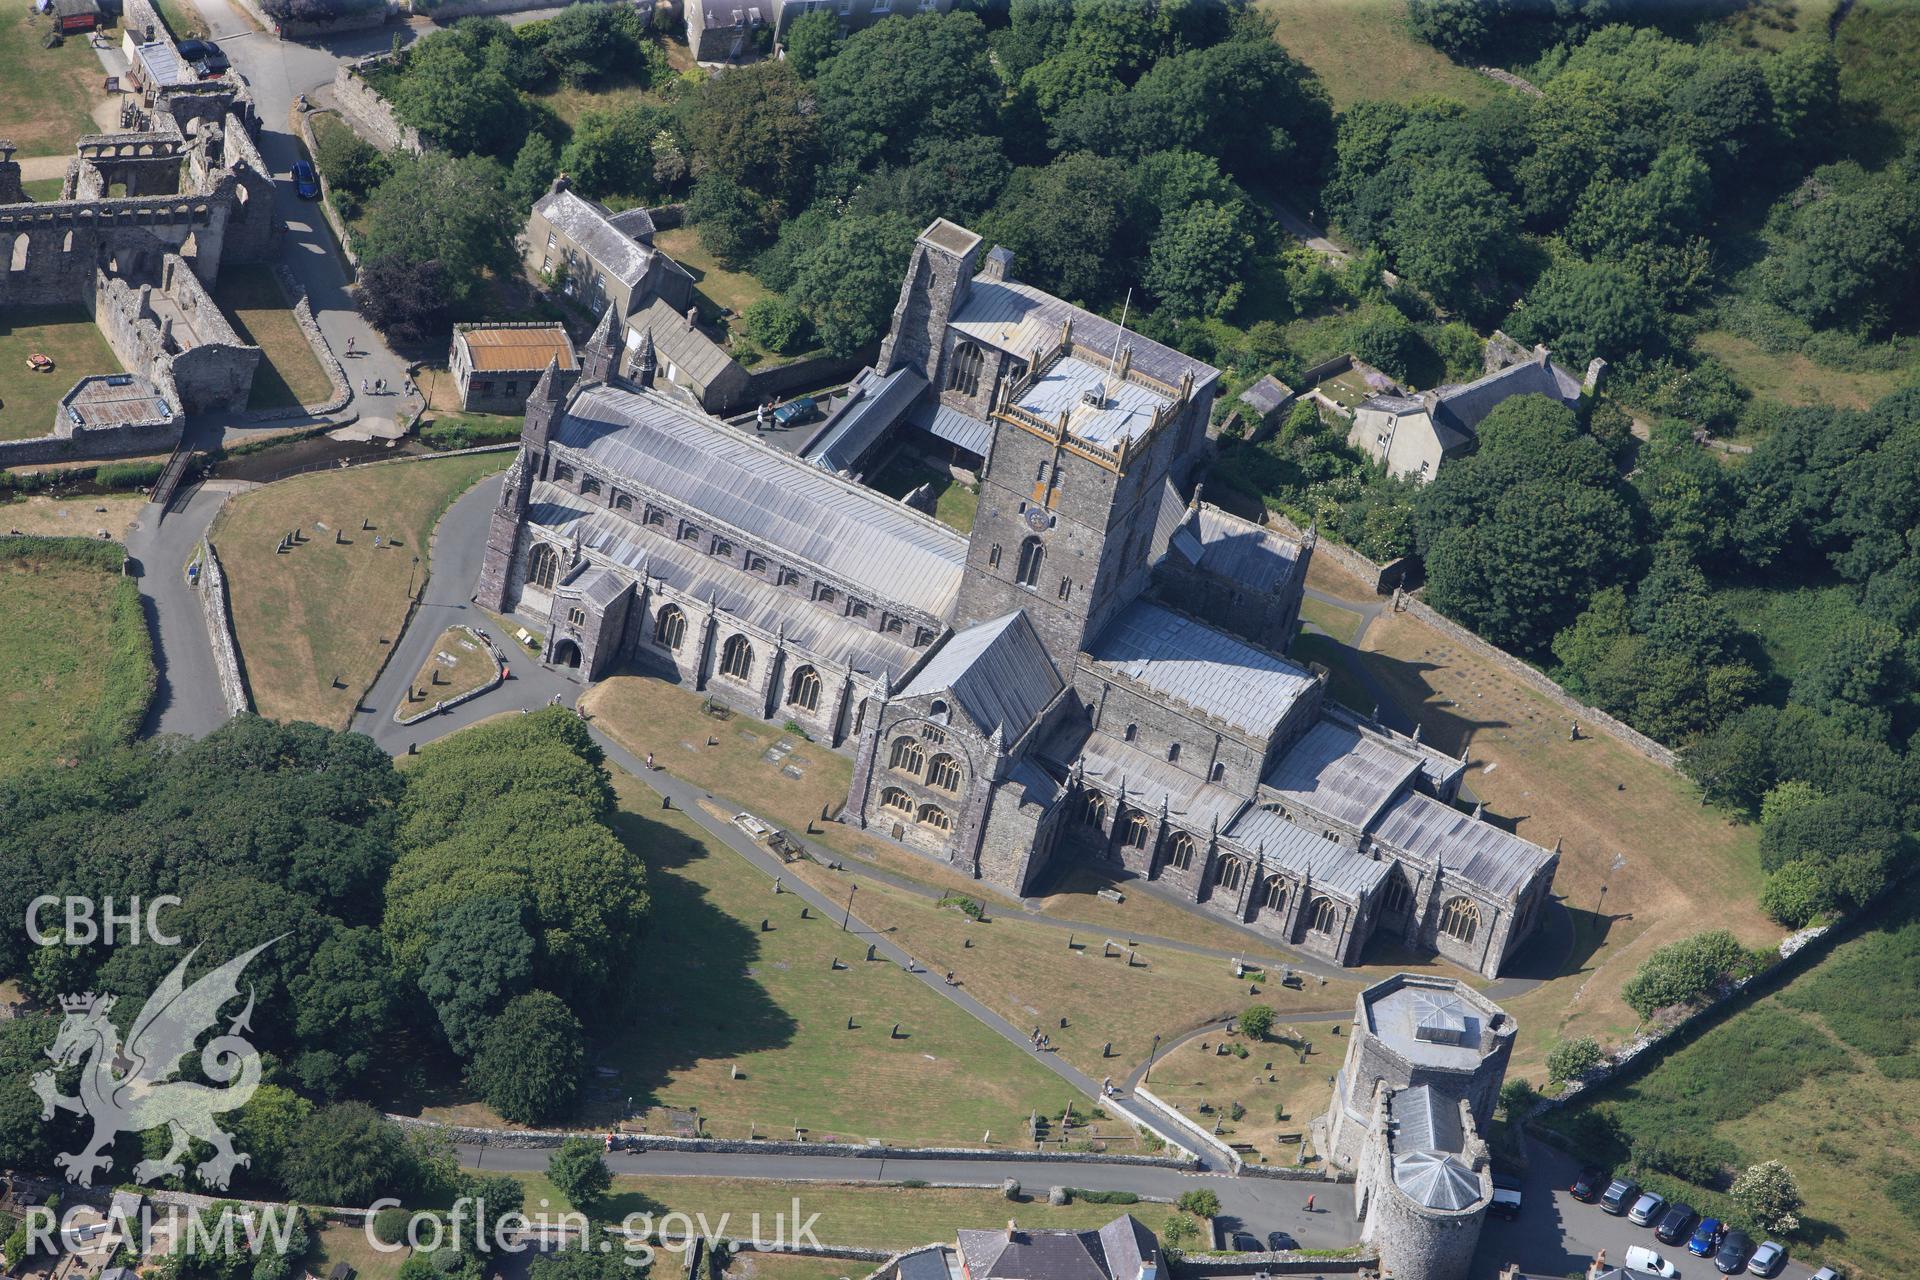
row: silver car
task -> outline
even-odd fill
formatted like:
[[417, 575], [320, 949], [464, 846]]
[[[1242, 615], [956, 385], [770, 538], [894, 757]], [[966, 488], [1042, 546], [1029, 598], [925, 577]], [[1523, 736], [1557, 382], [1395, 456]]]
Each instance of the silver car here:
[[1663, 1196], [1652, 1192], [1646, 1192], [1635, 1201], [1627, 1216], [1631, 1223], [1641, 1226], [1651, 1226], [1667, 1209], [1667, 1202]]
[[1771, 1240], [1767, 1240], [1758, 1247], [1749, 1258], [1747, 1265], [1748, 1272], [1752, 1275], [1763, 1277], [1770, 1277], [1776, 1274], [1785, 1263], [1787, 1255], [1785, 1247]]

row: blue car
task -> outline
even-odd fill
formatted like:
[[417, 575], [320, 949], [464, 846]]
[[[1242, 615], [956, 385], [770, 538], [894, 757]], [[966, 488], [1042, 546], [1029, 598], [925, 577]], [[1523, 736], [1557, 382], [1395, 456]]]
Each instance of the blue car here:
[[1689, 1240], [1687, 1246], [1688, 1251], [1698, 1257], [1707, 1258], [1714, 1256], [1720, 1244], [1725, 1229], [1721, 1220], [1710, 1218], [1703, 1218]]
[[292, 169], [292, 176], [298, 198], [315, 201], [320, 198], [321, 192], [316, 171], [310, 161], [300, 160], [295, 163]]

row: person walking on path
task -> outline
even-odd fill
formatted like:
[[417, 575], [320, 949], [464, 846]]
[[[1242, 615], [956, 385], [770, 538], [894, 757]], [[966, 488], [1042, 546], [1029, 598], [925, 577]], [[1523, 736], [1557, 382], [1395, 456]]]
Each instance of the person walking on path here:
[[370, 384], [368, 379], [363, 377], [362, 382], [362, 391], [364, 395], [370, 393]]
[[346, 343], [346, 355], [352, 358], [356, 353], [356, 337], [349, 336]]
[[1307, 1198], [1305, 1209], [1307, 1213], [1314, 1213], [1315, 1198], [1315, 1194], [1310, 1194]]

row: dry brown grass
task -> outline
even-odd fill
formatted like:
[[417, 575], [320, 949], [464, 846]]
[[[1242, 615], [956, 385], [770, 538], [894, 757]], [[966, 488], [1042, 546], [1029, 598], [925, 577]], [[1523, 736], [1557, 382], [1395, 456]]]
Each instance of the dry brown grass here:
[[[1197, 1124], [1211, 1130], [1217, 1118], [1223, 1142], [1254, 1146], [1260, 1160], [1277, 1164], [1293, 1164], [1299, 1151], [1299, 1141], [1281, 1142], [1279, 1134], [1306, 1134], [1314, 1118], [1325, 1113], [1333, 1093], [1328, 1077], [1337, 1069], [1347, 1041], [1334, 1035], [1330, 1024], [1308, 1024], [1291, 1029], [1281, 1020], [1266, 1041], [1258, 1043], [1223, 1034], [1201, 1037], [1164, 1054], [1155, 1064], [1148, 1088]], [[1243, 1059], [1231, 1052], [1221, 1055], [1215, 1046], [1245, 1044], [1249, 1055]], [[1235, 1102], [1245, 1107], [1241, 1120], [1232, 1120], [1230, 1109]], [[1214, 1115], [1200, 1113], [1203, 1102], [1217, 1109]]]
[[[1491, 813], [1513, 822], [1519, 835], [1547, 848], [1565, 842], [1554, 888], [1574, 917], [1576, 937], [1570, 966], [1541, 987], [1507, 1003], [1521, 1024], [1514, 1067], [1538, 1078], [1546, 1050], [1559, 1038], [1588, 1034], [1616, 1044], [1632, 1033], [1639, 1020], [1620, 1000], [1620, 987], [1654, 947], [1705, 928], [1728, 928], [1750, 945], [1771, 944], [1781, 933], [1755, 905], [1759, 881], [1757, 829], [1735, 825], [1717, 810], [1704, 806], [1688, 781], [1595, 729], [1569, 742], [1569, 715], [1549, 700], [1409, 615], [1386, 612], [1367, 630], [1361, 659], [1401, 705], [1419, 718], [1426, 740], [1446, 751], [1470, 750], [1469, 786]], [[1616, 854], [1626, 859], [1621, 871], [1609, 873]]]
[[0, 505], [0, 528], [29, 535], [97, 537], [104, 528], [112, 540], [121, 541], [145, 504], [145, 498], [135, 495], [107, 495], [61, 498], [33, 495]]
[[[429, 569], [427, 545], [434, 523], [452, 500], [485, 475], [503, 468], [510, 456], [495, 453], [408, 464], [363, 467], [299, 476], [235, 496], [216, 522], [211, 535], [228, 576], [235, 631], [256, 707], [263, 716], [345, 728], [362, 696], [379, 671], [409, 612], [409, 582], [417, 592]], [[285, 555], [275, 553], [281, 534], [297, 527], [309, 539]], [[375, 527], [362, 531], [362, 521], [370, 517]]]
[[418, 716], [485, 686], [496, 677], [496, 667], [490, 651], [464, 626], [452, 626], [444, 631], [411, 683], [409, 699], [394, 711], [397, 718]]

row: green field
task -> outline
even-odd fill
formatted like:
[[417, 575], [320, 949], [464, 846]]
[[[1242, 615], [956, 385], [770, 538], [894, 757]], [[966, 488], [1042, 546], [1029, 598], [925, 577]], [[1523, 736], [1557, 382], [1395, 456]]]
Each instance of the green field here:
[[1824, 1261], [1857, 1278], [1902, 1275], [1920, 1242], [1920, 889], [1909, 884], [1859, 937], [1847, 941], [1779, 991], [1714, 1026], [1630, 1084], [1601, 1090], [1594, 1099], [1551, 1121], [1585, 1158], [1603, 1158], [1620, 1167], [1695, 1160], [1719, 1171], [1684, 1179], [1656, 1168], [1641, 1180], [1708, 1213], [1732, 1209], [1723, 1193], [1730, 1173], [1762, 1160], [1781, 1159], [1795, 1175], [1806, 1201], [1801, 1232], [1791, 1243], [1800, 1262]]
[[1314, 70], [1338, 111], [1368, 98], [1408, 101], [1430, 96], [1444, 96], [1473, 106], [1504, 90], [1495, 82], [1453, 62], [1414, 35], [1407, 22], [1405, 0], [1260, 0], [1258, 8], [1276, 21], [1275, 39], [1293, 56]]
[[900, 499], [923, 483], [932, 485], [935, 495], [935, 518], [964, 534], [971, 531], [978, 506], [978, 492], [955, 480], [945, 469], [937, 470], [905, 454], [898, 454], [868, 481], [872, 488]]
[[[85, 375], [122, 372], [122, 366], [88, 312], [78, 305], [44, 307], [13, 307], [0, 312], [0, 440], [29, 438], [51, 433], [59, 401]], [[55, 370], [43, 373], [28, 370], [27, 356], [39, 352], [55, 360]]]
[[84, 37], [68, 39], [58, 49], [43, 49], [40, 43], [52, 20], [32, 13], [29, 5], [19, 4], [8, 14], [0, 15], [0, 125], [0, 138], [10, 139], [19, 149], [19, 158], [70, 153], [77, 137], [99, 131], [90, 113], [93, 104], [104, 96], [101, 86], [104, 77], [101, 64]]
[[138, 731], [156, 684], [152, 648], [134, 579], [119, 576], [120, 545], [75, 539], [17, 538], [0, 542], [0, 632], [7, 636], [7, 661], [0, 664], [0, 760], [8, 770], [41, 763], [93, 746], [125, 741]]
[[243, 341], [262, 348], [262, 359], [256, 370], [248, 403], [250, 409], [288, 408], [327, 402], [331, 391], [330, 381], [292, 310], [283, 289], [270, 268], [263, 266], [230, 266], [223, 269], [212, 296]]

